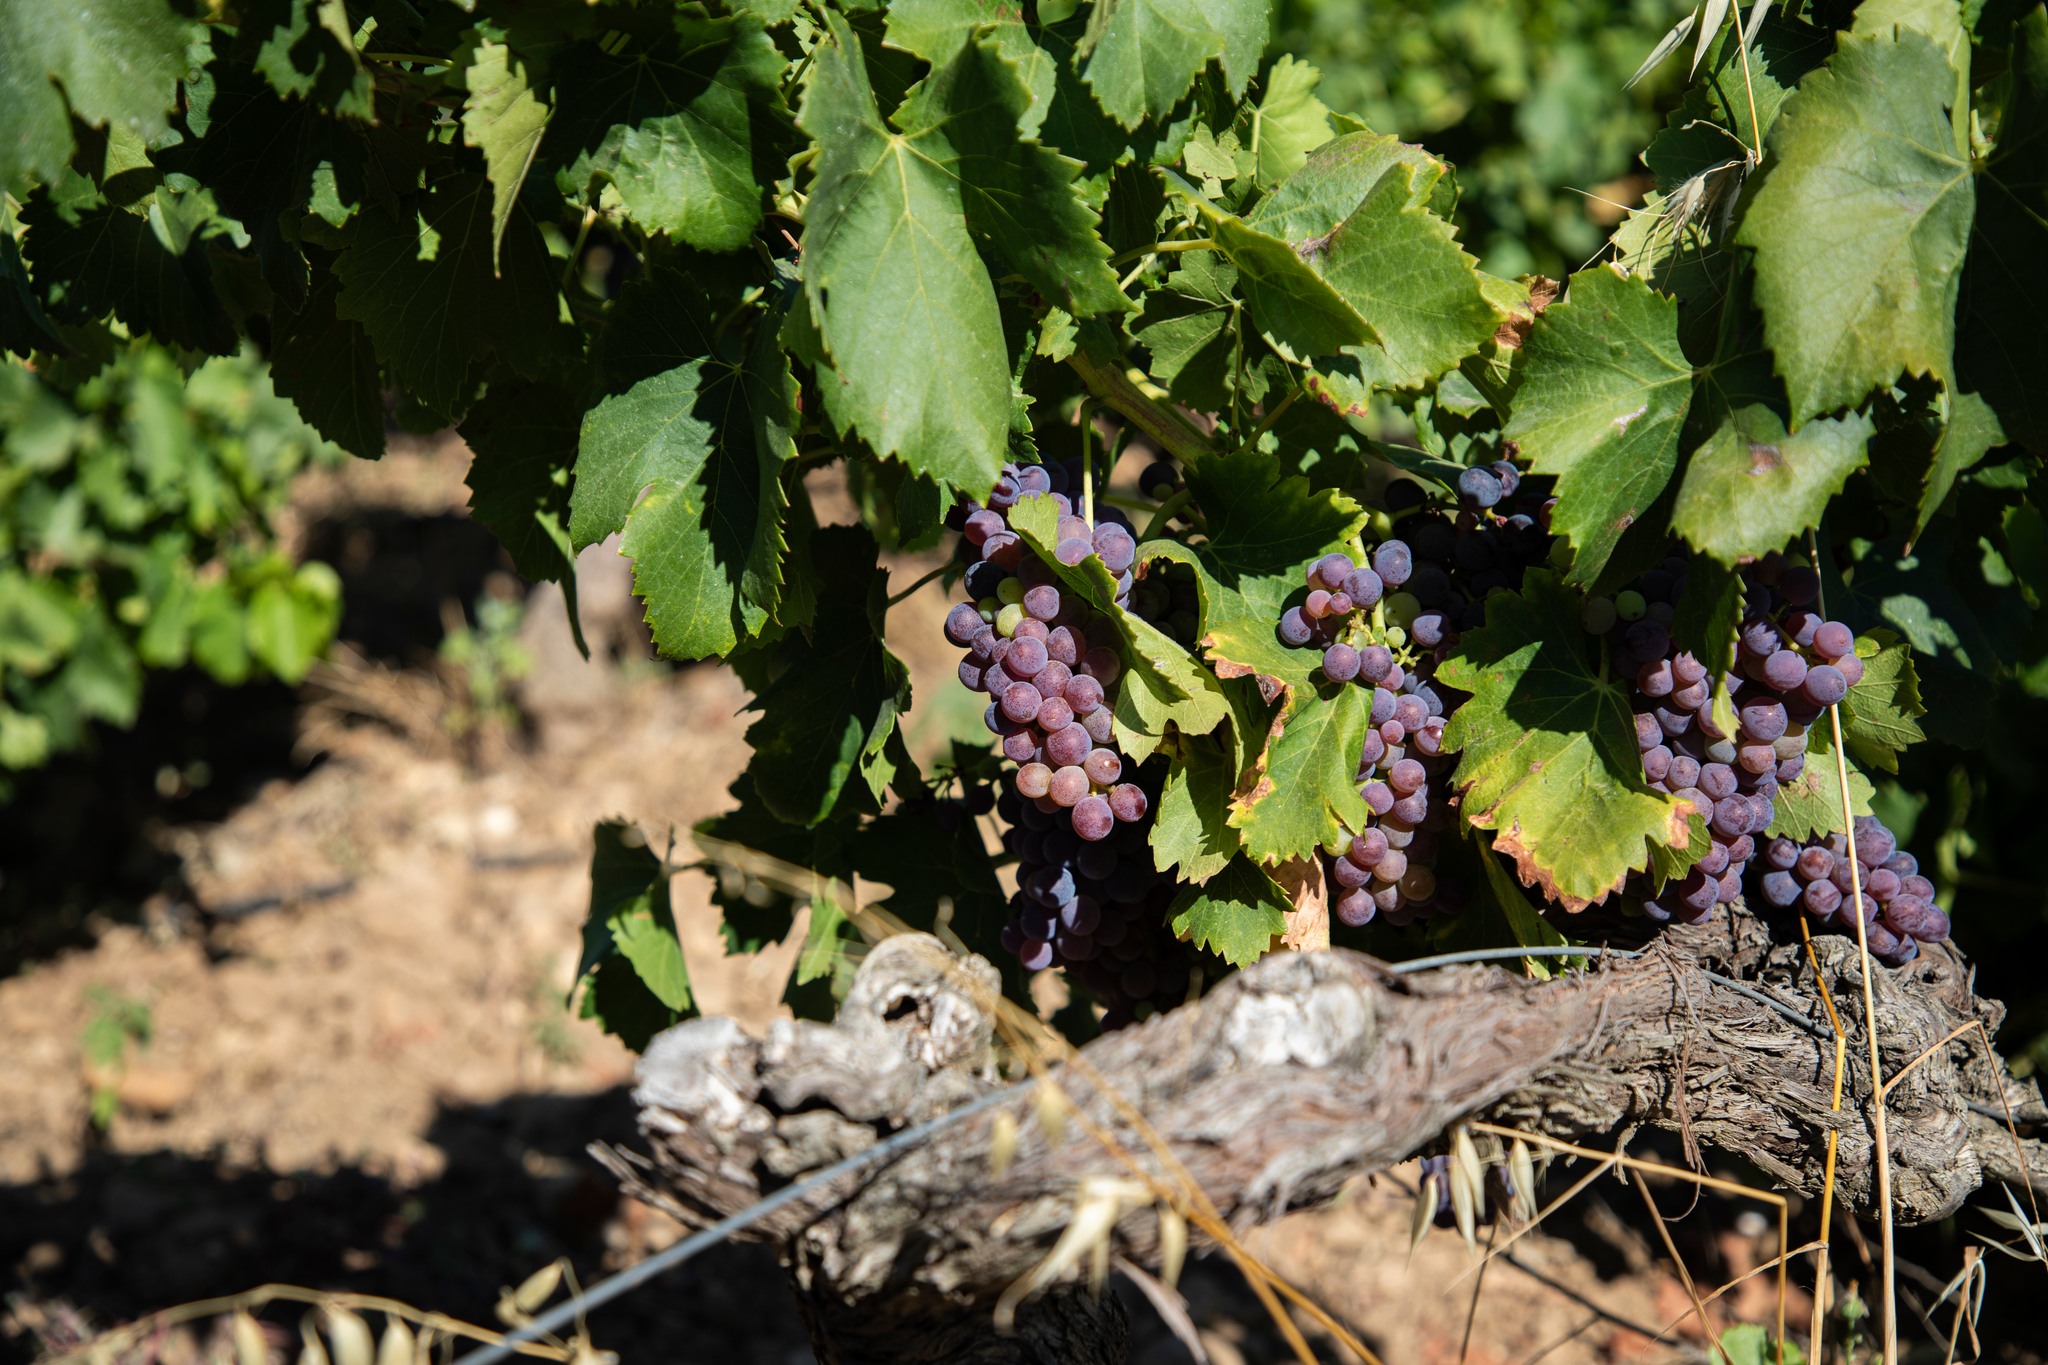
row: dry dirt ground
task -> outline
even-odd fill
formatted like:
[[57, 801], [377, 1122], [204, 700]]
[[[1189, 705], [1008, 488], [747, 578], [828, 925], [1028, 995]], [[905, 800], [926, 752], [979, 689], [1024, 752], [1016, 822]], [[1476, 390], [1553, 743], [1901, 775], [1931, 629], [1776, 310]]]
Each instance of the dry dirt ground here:
[[[499, 1288], [562, 1255], [587, 1279], [638, 1259], [678, 1235], [663, 1216], [617, 1197], [582, 1150], [593, 1138], [631, 1142], [630, 1053], [564, 1008], [575, 966], [592, 822], [623, 814], [657, 833], [718, 812], [746, 756], [742, 688], [720, 668], [671, 669], [647, 658], [616, 557], [592, 553], [583, 592], [600, 657], [587, 664], [570, 648], [552, 589], [532, 595], [522, 638], [537, 658], [518, 731], [451, 737], [447, 682], [391, 641], [424, 638], [474, 591], [508, 590], [461, 514], [464, 451], [430, 443], [315, 478], [297, 500], [302, 543], [342, 567], [353, 597], [347, 649], [301, 697], [297, 770], [249, 789], [216, 821], [159, 820], [144, 836], [179, 869], [173, 889], [83, 924], [87, 946], [46, 953], [0, 983], [0, 1358], [27, 1359], [93, 1325], [271, 1280], [375, 1291], [486, 1323]], [[1409, 1255], [1410, 1169], [1258, 1234], [1253, 1248], [1392, 1362], [1588, 1362], [1699, 1359], [1697, 1328], [1683, 1321], [1661, 1345], [1646, 1336], [1685, 1316], [1689, 1300], [1629, 1213], [1630, 1191], [1613, 1185], [1575, 1208], [1570, 1237], [1531, 1236], [1479, 1278], [1456, 1235], [1440, 1231]], [[759, 1248], [730, 1248], [687, 1265], [592, 1320], [594, 1340], [634, 1361], [800, 1362], [811, 1357], [773, 1265]], [[1225, 1262], [1198, 1257], [1185, 1282], [1206, 1355], [1221, 1365], [1290, 1359], [1281, 1337]], [[682, 874], [675, 889], [691, 971], [710, 1008], [744, 1005], [761, 994], [742, 964], [722, 963], [703, 876]], [[1722, 1275], [1754, 1266], [1771, 1242], [1727, 1205], [1702, 1205], [1679, 1236]], [[921, 698], [958, 694], [936, 628], [943, 598], [933, 585], [896, 616]], [[1192, 1356], [1134, 1296], [1135, 1361], [1158, 1365]], [[139, 1004], [149, 1026], [110, 1063], [90, 1059], [87, 1038]], [[1761, 1277], [1721, 1306], [1760, 1321], [1776, 1306]], [[914, 740], [929, 751], [960, 713], [928, 705]], [[1324, 1359], [1351, 1358], [1301, 1316]], [[435, 583], [466, 590], [435, 601]]]

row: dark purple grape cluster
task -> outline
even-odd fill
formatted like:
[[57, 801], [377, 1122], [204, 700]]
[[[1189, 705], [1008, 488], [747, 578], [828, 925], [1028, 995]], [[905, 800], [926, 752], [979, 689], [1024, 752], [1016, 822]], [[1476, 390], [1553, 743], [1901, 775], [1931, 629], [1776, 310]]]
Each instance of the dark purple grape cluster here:
[[1554, 543], [1548, 527], [1551, 501], [1523, 480], [1506, 461], [1467, 470], [1460, 482], [1479, 474], [1499, 481], [1503, 493], [1483, 511], [1467, 507], [1454, 517], [1439, 510], [1416, 506], [1423, 497], [1417, 484], [1402, 482], [1389, 486], [1389, 508], [1401, 513], [1392, 530], [1411, 549], [1413, 566], [1409, 579], [1388, 597], [1387, 614], [1422, 649], [1441, 652], [1463, 632], [1484, 624], [1485, 600], [1494, 593], [1519, 591], [1526, 570], [1546, 563]]
[[1133, 1021], [1141, 1005], [1167, 1008], [1186, 1000], [1190, 967], [1190, 951], [1165, 928], [1176, 885], [1155, 870], [1149, 842], [1149, 820], [1122, 821], [1107, 838], [1088, 840], [1078, 834], [1076, 811], [1041, 804], [1008, 791], [998, 798], [997, 811], [1012, 824], [1004, 836], [1005, 848], [1017, 858], [1018, 889], [1011, 901], [1011, 918], [1002, 931], [1002, 943], [1028, 971], [1061, 965], [1107, 1008], [1102, 1024], [1110, 1029]]
[[1118, 581], [1117, 603], [1127, 606], [1134, 583], [1135, 536], [1113, 508], [1096, 527], [1077, 516], [1064, 490], [1079, 469], [1008, 465], [985, 507], [967, 506], [957, 518], [967, 553], [966, 587], [975, 600], [954, 605], [944, 625], [948, 640], [968, 651], [957, 673], [964, 686], [990, 696], [983, 720], [1017, 770], [995, 807], [1006, 825], [1005, 846], [1018, 860], [1018, 884], [1002, 943], [1028, 970], [1064, 966], [1105, 1003], [1114, 1022], [1129, 1022], [1140, 1005], [1177, 1003], [1185, 997], [1190, 954], [1164, 927], [1174, 889], [1153, 870], [1148, 841], [1154, 794], [1138, 781], [1113, 743], [1111, 717], [1122, 664], [1115, 625], [1060, 588], [1055, 574], [1010, 527], [1006, 514], [1023, 496], [1051, 495], [1060, 512], [1056, 558], [1072, 567], [1094, 554]]
[[1874, 816], [1854, 820], [1855, 848], [1852, 861], [1847, 835], [1837, 832], [1802, 845], [1786, 837], [1771, 838], [1763, 847], [1759, 893], [1766, 904], [1779, 909], [1798, 908], [1819, 924], [1853, 935], [1860, 905], [1869, 952], [1892, 966], [1903, 966], [1917, 958], [1919, 943], [1946, 940], [1951, 928], [1948, 916], [1935, 902], [1935, 887], [1919, 873], [1914, 855], [1898, 848], [1895, 836]]
[[[1820, 587], [1814, 571], [1770, 557], [1744, 571], [1746, 604], [1734, 671], [1717, 681], [1696, 657], [1675, 647], [1670, 627], [1687, 580], [1688, 560], [1672, 555], [1615, 598], [1590, 598], [1581, 614], [1587, 630], [1610, 636], [1613, 667], [1633, 678], [1636, 734], [1644, 776], [1651, 787], [1688, 800], [1707, 823], [1712, 842], [1705, 856], [1683, 876], [1654, 891], [1640, 878], [1630, 888], [1650, 919], [1696, 921], [1740, 896], [1744, 872], [1775, 817], [1776, 792], [1803, 772], [1809, 726], [1863, 674], [1851, 629], [1808, 610]], [[1712, 714], [1717, 682], [1731, 693], [1737, 725], [1725, 729]]]
[[1456, 896], [1443, 896], [1433, 867], [1438, 833], [1448, 824], [1451, 809], [1440, 791], [1433, 802], [1429, 785], [1451, 765], [1441, 749], [1448, 702], [1424, 675], [1435, 663], [1428, 655], [1418, 661], [1404, 629], [1388, 622], [1382, 603], [1387, 591], [1408, 582], [1414, 563], [1408, 545], [1391, 539], [1378, 545], [1364, 565], [1341, 553], [1330, 553], [1307, 566], [1307, 600], [1282, 614], [1278, 634], [1286, 645], [1321, 648], [1323, 677], [1340, 686], [1354, 682], [1371, 690], [1370, 726], [1362, 743], [1355, 776], [1369, 812], [1364, 830], [1346, 830], [1338, 846], [1325, 850], [1333, 911], [1340, 922], [1357, 928], [1380, 916], [1399, 927], [1455, 905]]
[[1067, 810], [1076, 835], [1091, 842], [1106, 839], [1118, 823], [1142, 820], [1149, 804], [1141, 788], [1123, 780], [1123, 761], [1112, 743], [1111, 710], [1122, 667], [1114, 625], [1059, 588], [1054, 572], [1010, 528], [1005, 514], [1024, 495], [1048, 493], [1060, 508], [1058, 559], [1071, 566], [1094, 554], [1120, 580], [1119, 603], [1128, 599], [1137, 544], [1127, 526], [1107, 521], [1094, 528], [1077, 515], [1044, 466], [1007, 466], [987, 506], [970, 510], [963, 522], [963, 537], [976, 556], [965, 573], [968, 588], [979, 600], [954, 605], [945, 622], [946, 638], [969, 651], [957, 671], [962, 685], [991, 697], [983, 720], [1017, 768], [1015, 790], [1045, 811]]

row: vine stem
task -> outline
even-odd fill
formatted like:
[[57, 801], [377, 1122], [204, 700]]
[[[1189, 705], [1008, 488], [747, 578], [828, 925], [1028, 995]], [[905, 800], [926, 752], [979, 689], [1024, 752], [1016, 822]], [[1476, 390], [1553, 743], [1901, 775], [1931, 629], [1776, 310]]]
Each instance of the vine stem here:
[[923, 587], [948, 572], [954, 565], [950, 561], [940, 565], [923, 575], [910, 585], [887, 599], [887, 605], [893, 607], [913, 595]]
[[1164, 530], [1170, 519], [1190, 502], [1192, 494], [1190, 489], [1183, 488], [1164, 501], [1153, 514], [1139, 538], [1142, 542], [1150, 540]]
[[1111, 268], [1146, 257], [1180, 252], [1218, 249], [1215, 241], [1206, 238], [1154, 243], [1146, 247], [1135, 248], [1112, 257], [1107, 263]]
[[[1885, 1316], [1883, 1331], [1883, 1365], [1897, 1365], [1898, 1339], [1896, 1320], [1896, 1271], [1885, 1095], [1865, 917], [1862, 912], [1862, 876], [1857, 851], [1839, 704], [1828, 707], [1851, 877], [1867, 1042], [1873, 1091], [1872, 1112], [1881, 1236], [1881, 1270]], [[1809, 555], [1818, 577], [1821, 564], [1816, 531], [1808, 529]], [[1817, 600], [1825, 616], [1824, 589]]]
[[1113, 364], [1101, 366], [1087, 356], [1085, 350], [1078, 349], [1067, 359], [1089, 390], [1106, 405], [1124, 416], [1164, 449], [1184, 462], [1194, 462], [1214, 449], [1206, 439], [1179, 417], [1144, 393]]

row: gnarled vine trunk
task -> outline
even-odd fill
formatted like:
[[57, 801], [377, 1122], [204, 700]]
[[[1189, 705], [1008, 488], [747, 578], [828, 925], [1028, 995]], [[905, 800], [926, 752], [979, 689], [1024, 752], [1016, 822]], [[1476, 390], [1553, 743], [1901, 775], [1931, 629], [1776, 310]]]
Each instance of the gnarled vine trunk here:
[[[1461, 1119], [1483, 1118], [1571, 1140], [1651, 1124], [1741, 1154], [1794, 1191], [1819, 1192], [1828, 1132], [1840, 1132], [1837, 1199], [1866, 1214], [1876, 1199], [1867, 1052], [1857, 1031], [1862, 986], [1853, 942], [1832, 936], [1815, 943], [1820, 970], [1851, 1029], [1843, 1109], [1830, 1113], [1836, 1046], [1803, 948], [1773, 945], [1757, 922], [1742, 915], [1663, 936], [1648, 953], [1542, 983], [1483, 966], [1401, 975], [1351, 952], [1277, 954], [1230, 979], [1197, 1004], [1093, 1042], [1055, 1077], [1084, 1114], [1155, 1175], [1164, 1172], [1112, 1093], [1137, 1110], [1232, 1226], [1241, 1229], [1333, 1197], [1347, 1180], [1407, 1158]], [[1070, 1219], [1082, 1179], [1130, 1172], [1078, 1123], [1049, 1134], [1017, 1099], [1015, 1155], [998, 1171], [991, 1162], [992, 1113], [979, 1115], [758, 1223], [750, 1233], [780, 1247], [823, 1362], [1111, 1362], [1123, 1359], [1125, 1325], [1115, 1297], [1063, 1284], [1025, 1304], [1009, 1337], [992, 1324], [996, 1298], [1044, 1257]], [[631, 1187], [699, 1224], [1000, 1085], [989, 1065], [994, 972], [922, 935], [904, 935], [871, 951], [835, 1024], [783, 1023], [758, 1041], [726, 1019], [697, 1019], [660, 1035], [641, 1062], [637, 1095], [648, 1156], [603, 1155]], [[1938, 947], [1905, 972], [1882, 971], [1873, 982], [1887, 1077], [1933, 1048], [1887, 1098], [1895, 1217], [1910, 1223], [1944, 1216], [1988, 1178], [2048, 1185], [2048, 1150], [2007, 1133], [2003, 1109], [2040, 1117], [2035, 1088], [2010, 1080], [1975, 1031], [1941, 1041], [1973, 1020], [1995, 1032], [2003, 1007], [1973, 995], [1965, 967]], [[1116, 1223], [1116, 1249], [1142, 1264], [1158, 1250], [1157, 1212], [1139, 1207]]]

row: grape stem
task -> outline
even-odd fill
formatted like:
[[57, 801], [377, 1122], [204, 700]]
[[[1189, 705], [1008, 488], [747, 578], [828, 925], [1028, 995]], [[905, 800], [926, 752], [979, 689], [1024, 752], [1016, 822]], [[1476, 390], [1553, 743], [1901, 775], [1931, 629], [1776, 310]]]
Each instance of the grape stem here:
[[1138, 538], [1142, 541], [1151, 540], [1164, 531], [1168, 522], [1189, 503], [1193, 491], [1184, 487], [1161, 503]]
[[949, 560], [923, 575], [910, 585], [887, 599], [887, 606], [893, 607], [913, 595], [923, 587], [955, 567], [953, 563]]
[[1206, 439], [1177, 415], [1142, 392], [1114, 365], [1099, 365], [1080, 348], [1067, 359], [1091, 392], [1106, 405], [1127, 418], [1163, 449], [1184, 462], [1194, 462], [1214, 449]]

